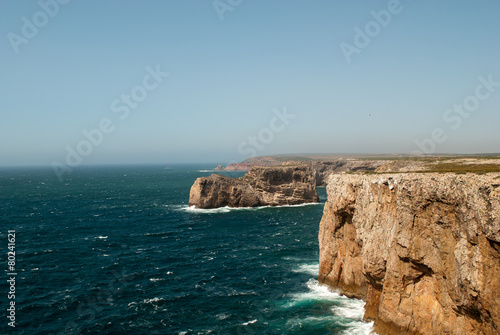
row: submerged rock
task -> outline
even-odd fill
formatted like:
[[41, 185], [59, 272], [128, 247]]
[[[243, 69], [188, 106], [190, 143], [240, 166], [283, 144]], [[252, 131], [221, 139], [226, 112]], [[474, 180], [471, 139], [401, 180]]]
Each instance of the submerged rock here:
[[232, 178], [216, 174], [206, 177], [197, 178], [190, 190], [189, 205], [201, 208], [215, 208], [227, 206], [232, 207], [247, 207], [289, 205], [318, 202], [319, 200], [316, 189], [316, 182], [310, 167], [305, 165], [298, 165], [294, 166], [252, 167], [250, 171], [241, 178]]
[[319, 281], [339, 289], [346, 295], [366, 299], [365, 319], [374, 320], [378, 334], [500, 334], [500, 181], [498, 173], [485, 175], [465, 174], [426, 174], [404, 173], [400, 174], [362, 175], [340, 174], [330, 176], [327, 188], [328, 200], [325, 206], [319, 234], [320, 250]]

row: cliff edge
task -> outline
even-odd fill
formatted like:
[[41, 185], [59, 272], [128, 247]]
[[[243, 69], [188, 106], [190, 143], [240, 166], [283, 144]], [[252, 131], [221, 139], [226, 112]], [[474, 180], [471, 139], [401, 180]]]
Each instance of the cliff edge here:
[[209, 177], [201, 177], [196, 180], [190, 190], [189, 205], [201, 208], [214, 208], [227, 206], [232, 207], [247, 207], [289, 205], [317, 202], [319, 201], [316, 189], [316, 182], [310, 167], [305, 165], [298, 165], [294, 166], [252, 167], [249, 172], [240, 178], [232, 178], [217, 174], [213, 174]]
[[341, 293], [366, 300], [365, 319], [375, 321], [376, 331], [380, 334], [500, 334], [500, 173], [492, 173], [483, 175], [469, 174], [404, 173], [368, 175], [344, 174], [331, 175], [327, 186], [328, 200], [325, 206], [319, 234], [320, 252], [319, 282], [341, 289]]

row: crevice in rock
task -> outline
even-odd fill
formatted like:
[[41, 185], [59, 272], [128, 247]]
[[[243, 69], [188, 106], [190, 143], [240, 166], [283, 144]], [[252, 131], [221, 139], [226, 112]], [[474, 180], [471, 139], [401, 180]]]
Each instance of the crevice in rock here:
[[349, 212], [343, 212], [339, 214], [340, 222], [341, 226], [342, 226], [347, 223], [348, 224], [352, 224], [353, 215], [348, 213]]
[[337, 276], [337, 280], [335, 284], [336, 287], [337, 285], [337, 288], [340, 284], [342, 274], [343, 270], [343, 264], [341, 263], [339, 267], [339, 271]]
[[465, 315], [473, 319], [479, 323], [482, 323], [481, 314], [481, 312], [476, 308], [471, 307], [467, 306], [458, 306], [457, 310], [459, 314]]
[[371, 274], [367, 273], [364, 273], [365, 277], [376, 290], [381, 291], [383, 290], [383, 284], [382, 284], [375, 279]]
[[500, 253], [500, 242], [495, 241], [487, 238], [487, 240], [491, 248], [492, 248], [498, 253]]
[[400, 257], [401, 261], [406, 262], [404, 263], [409, 263], [411, 269], [411, 273], [403, 276], [403, 283], [405, 287], [410, 284], [416, 284], [426, 276], [431, 277], [434, 273], [432, 269], [426, 265], [418, 262], [414, 260], [407, 257]]
[[433, 274], [433, 273], [432, 269], [431, 269], [425, 265], [416, 263], [412, 263], [412, 268], [413, 268], [421, 272], [422, 272], [422, 274], [416, 278], [415, 278], [413, 282], [416, 283], [420, 281], [424, 276], [432, 276]]
[[335, 233], [341, 229], [346, 223], [348, 224], [352, 224], [352, 214], [347, 213], [349, 212], [344, 211], [336, 214], [339, 223], [337, 226], [334, 232]]

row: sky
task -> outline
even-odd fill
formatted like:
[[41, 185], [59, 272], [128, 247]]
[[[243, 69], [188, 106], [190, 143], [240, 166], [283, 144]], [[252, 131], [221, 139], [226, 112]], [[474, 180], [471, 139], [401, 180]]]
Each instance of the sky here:
[[392, 0], [388, 1], [224, 0], [146, 1], [11, 0], [0, 2], [0, 166], [55, 165], [62, 169], [88, 164], [164, 164], [210, 162], [224, 164], [240, 161], [254, 155], [309, 153], [483, 153], [500, 152], [500, 2], [495, 0], [471, 1]]

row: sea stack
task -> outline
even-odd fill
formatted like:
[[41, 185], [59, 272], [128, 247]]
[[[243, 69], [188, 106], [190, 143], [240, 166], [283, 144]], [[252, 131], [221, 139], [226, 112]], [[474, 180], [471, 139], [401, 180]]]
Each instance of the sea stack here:
[[320, 252], [319, 281], [340, 290], [345, 295], [366, 299], [365, 319], [375, 321], [376, 331], [381, 334], [500, 334], [500, 173], [491, 173], [482, 175], [472, 174], [401, 173], [370, 175], [340, 174], [330, 176], [327, 188], [328, 200], [325, 206], [319, 234]]
[[217, 174], [199, 178], [195, 181], [190, 191], [189, 206], [194, 206], [198, 208], [241, 207], [273, 206], [284, 205], [293, 205], [318, 202], [319, 200], [316, 189], [316, 181], [310, 167], [306, 165], [290, 165], [288, 166], [260, 167], [252, 167], [248, 173], [239, 178], [232, 178]]

